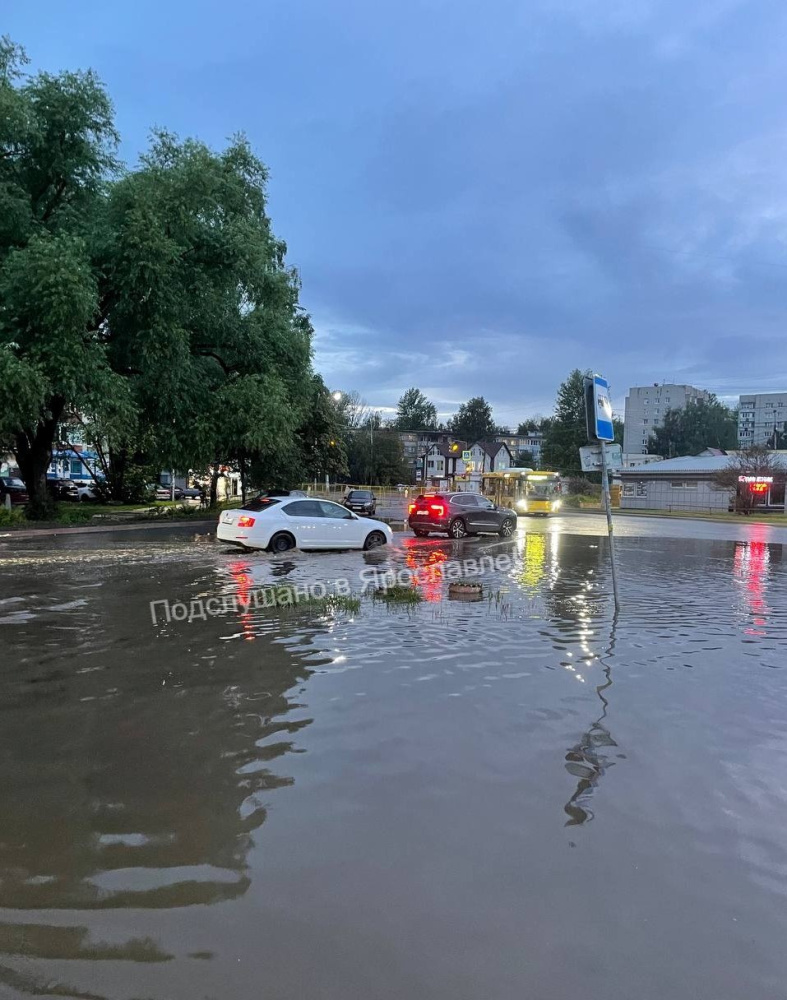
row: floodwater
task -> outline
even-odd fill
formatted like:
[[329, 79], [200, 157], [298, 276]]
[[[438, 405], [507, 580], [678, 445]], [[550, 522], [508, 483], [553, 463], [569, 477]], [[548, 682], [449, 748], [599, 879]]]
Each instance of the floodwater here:
[[[787, 532], [774, 528], [625, 518], [616, 542], [623, 603], [615, 616], [608, 588], [608, 546], [601, 518], [577, 516], [521, 522], [516, 540], [419, 541], [400, 534], [391, 549], [372, 553], [244, 555], [214, 544], [210, 532], [187, 527], [0, 540], [0, 997], [66, 997], [114, 1000], [403, 1000], [569, 1000], [785, 998], [787, 956]], [[388, 606], [366, 593], [357, 607], [255, 607], [247, 595], [266, 584], [348, 581], [360, 593], [362, 570], [420, 569], [418, 606]], [[483, 555], [511, 557], [505, 568], [484, 566], [482, 601], [448, 600], [449, 566]], [[194, 621], [151, 620], [150, 601], [198, 602], [238, 595], [242, 603]]]

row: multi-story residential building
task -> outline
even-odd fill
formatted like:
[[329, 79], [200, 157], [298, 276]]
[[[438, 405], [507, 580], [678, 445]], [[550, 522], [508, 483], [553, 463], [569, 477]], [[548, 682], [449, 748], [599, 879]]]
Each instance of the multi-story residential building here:
[[764, 445], [771, 448], [780, 449], [787, 447], [787, 392], [744, 395], [739, 396], [738, 427], [738, 438], [740, 447], [750, 447], [754, 445]]
[[402, 443], [405, 462], [410, 472], [410, 482], [418, 482], [423, 474], [424, 460], [424, 455], [431, 445], [440, 443], [450, 445], [459, 440], [446, 431], [430, 430], [425, 430], [399, 431], [398, 435]]
[[660, 426], [668, 409], [681, 409], [691, 402], [709, 399], [710, 395], [708, 391], [686, 384], [654, 383], [653, 385], [630, 388], [625, 403], [623, 453], [628, 455], [648, 453], [648, 440], [655, 427]]
[[518, 464], [518, 454], [527, 450], [532, 456], [532, 467], [540, 468], [541, 450], [543, 439], [543, 432], [536, 430], [526, 434], [500, 434], [495, 437], [494, 441], [506, 444], [513, 458], [514, 465]]

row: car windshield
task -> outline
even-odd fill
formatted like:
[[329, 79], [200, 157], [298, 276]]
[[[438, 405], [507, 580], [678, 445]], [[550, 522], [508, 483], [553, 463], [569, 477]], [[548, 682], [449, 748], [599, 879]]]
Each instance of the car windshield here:
[[242, 509], [250, 511], [261, 511], [280, 503], [279, 499], [266, 496], [265, 495], [256, 497], [242, 505]]
[[10, 487], [19, 488], [24, 488], [24, 483], [21, 479], [15, 478], [4, 478], [3, 482], [6, 486]]
[[370, 491], [360, 490], [350, 491], [349, 498], [351, 499], [358, 500], [362, 500], [371, 499], [372, 495]]

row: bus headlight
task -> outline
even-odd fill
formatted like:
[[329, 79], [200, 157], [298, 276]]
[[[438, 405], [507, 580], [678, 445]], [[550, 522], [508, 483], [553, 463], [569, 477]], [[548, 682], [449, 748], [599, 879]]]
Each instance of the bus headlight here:
[[518, 500], [516, 505], [519, 510], [527, 510], [528, 503], [526, 499]]
[[556, 510], [560, 509], [562, 502], [559, 498], [553, 502], [553, 509]]

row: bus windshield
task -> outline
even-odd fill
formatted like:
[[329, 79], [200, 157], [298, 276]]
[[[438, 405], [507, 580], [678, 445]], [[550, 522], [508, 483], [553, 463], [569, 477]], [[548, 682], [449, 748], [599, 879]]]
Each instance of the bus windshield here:
[[528, 482], [528, 489], [529, 495], [536, 497], [553, 497], [559, 493], [559, 484], [552, 480], [537, 480]]

